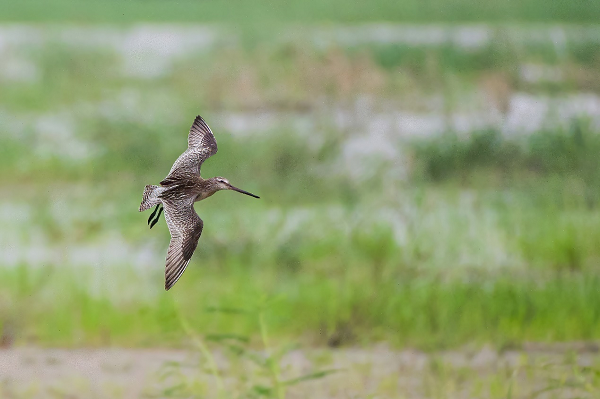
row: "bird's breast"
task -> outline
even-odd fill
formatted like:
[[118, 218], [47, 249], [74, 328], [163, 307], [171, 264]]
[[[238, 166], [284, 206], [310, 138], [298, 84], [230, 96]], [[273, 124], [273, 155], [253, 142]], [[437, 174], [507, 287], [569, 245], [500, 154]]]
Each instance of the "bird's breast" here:
[[205, 199], [211, 196], [215, 193], [214, 191], [210, 192], [207, 192], [203, 191], [205, 192], [200, 192], [196, 197], [194, 201], [195, 202], [197, 202]]

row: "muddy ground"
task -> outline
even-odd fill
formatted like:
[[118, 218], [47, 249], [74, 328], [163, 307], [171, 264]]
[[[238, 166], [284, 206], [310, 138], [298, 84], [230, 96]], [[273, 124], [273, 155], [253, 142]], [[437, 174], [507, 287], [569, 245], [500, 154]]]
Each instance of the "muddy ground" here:
[[[323, 370], [338, 370], [321, 378], [310, 379], [286, 388], [286, 398], [508, 398], [539, 398], [600, 397], [600, 385], [597, 374], [600, 357], [596, 344], [578, 344], [558, 345], [527, 345], [517, 350], [498, 352], [487, 347], [430, 353], [413, 350], [394, 350], [384, 345], [368, 349], [355, 348], [300, 350], [289, 352], [281, 361], [281, 379], [286, 380]], [[25, 347], [0, 350], [0, 398], [131, 398], [154, 397], [219, 397], [219, 382], [211, 373], [208, 363], [195, 350], [137, 349], [46, 349]], [[215, 357], [224, 388], [222, 397], [259, 397], [274, 385], [267, 370], [248, 360], [218, 352]]]

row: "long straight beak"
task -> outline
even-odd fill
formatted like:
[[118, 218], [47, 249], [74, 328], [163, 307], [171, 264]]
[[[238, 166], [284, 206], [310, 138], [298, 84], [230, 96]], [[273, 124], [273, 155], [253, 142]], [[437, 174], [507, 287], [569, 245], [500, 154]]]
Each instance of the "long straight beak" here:
[[230, 184], [230, 189], [236, 191], [250, 196], [256, 198], [260, 198], [260, 197], [253, 194], [244, 190], [238, 188], [231, 185]]

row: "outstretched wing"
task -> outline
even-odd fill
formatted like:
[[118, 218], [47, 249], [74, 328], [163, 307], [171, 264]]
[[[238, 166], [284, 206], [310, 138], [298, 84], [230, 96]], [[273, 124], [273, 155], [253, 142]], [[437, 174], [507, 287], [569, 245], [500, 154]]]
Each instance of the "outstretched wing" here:
[[203, 229], [203, 221], [196, 213], [193, 207], [193, 202], [189, 201], [180, 201], [176, 202], [163, 200], [164, 213], [166, 222], [171, 235], [171, 239], [168, 250], [166, 259], [165, 278], [165, 290], [169, 290], [178, 280], [185, 270], [196, 248]]
[[188, 147], [184, 153], [180, 155], [173, 165], [168, 175], [161, 183], [161, 185], [168, 185], [179, 176], [191, 173], [196, 174], [200, 173], [200, 167], [205, 160], [217, 152], [217, 144], [213, 134], [209, 127], [201, 116], [197, 116], [191, 126], [188, 138]]
[[195, 119], [190, 129], [190, 132], [188, 138], [188, 148], [198, 148], [208, 153], [208, 157], [215, 154], [217, 151], [217, 144], [213, 134], [211, 130], [202, 117], [198, 115]]

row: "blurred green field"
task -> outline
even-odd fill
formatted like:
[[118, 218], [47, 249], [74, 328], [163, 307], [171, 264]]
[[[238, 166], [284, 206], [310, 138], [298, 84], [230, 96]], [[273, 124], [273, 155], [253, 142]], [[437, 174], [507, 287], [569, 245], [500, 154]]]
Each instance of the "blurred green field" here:
[[600, 18], [600, 5], [593, 1], [562, 1], [548, 2], [540, 0], [524, 0], [517, 3], [505, 0], [489, 3], [484, 3], [472, 0], [429, 1], [409, 0], [396, 1], [390, 0], [367, 1], [363, 0], [349, 2], [340, 0], [318, 1], [253, 1], [243, 0], [225, 1], [221, 0], [185, 1], [132, 1], [122, 2], [113, 0], [91, 1], [56, 0], [51, 2], [35, 0], [12, 2], [4, 0], [0, 4], [2, 11], [0, 20], [11, 21], [60, 22], [64, 21], [126, 23], [137, 21], [212, 22], [259, 26], [264, 29], [264, 24], [307, 23], [311, 24], [324, 22], [355, 23], [390, 21], [395, 22], [479, 22], [484, 21], [596, 23]]
[[[465, 48], [449, 42], [428, 46], [400, 43], [316, 44], [308, 38], [262, 40], [251, 45], [218, 33], [212, 45], [177, 58], [139, 52], [125, 61], [122, 48], [56, 40], [11, 47], [0, 83], [0, 170], [1, 238], [5, 243], [0, 270], [0, 324], [5, 338], [42, 346], [182, 346], [182, 330], [175, 303], [199, 334], [237, 334], [260, 340], [256, 319], [247, 313], [265, 297], [271, 298], [267, 320], [274, 342], [297, 341], [314, 346], [365, 345], [386, 341], [397, 347], [415, 347], [428, 350], [489, 343], [502, 350], [527, 343], [599, 339], [600, 252], [600, 170], [597, 158], [600, 144], [594, 106], [600, 87], [600, 41], [567, 30], [564, 48], [550, 41], [514, 40], [512, 26], [491, 27], [491, 40], [476, 48]], [[144, 185], [160, 181], [185, 146], [188, 127], [196, 114], [203, 115], [215, 132], [220, 152], [203, 166], [203, 177], [223, 175], [235, 185], [262, 196], [260, 201], [223, 192], [195, 206], [206, 225], [199, 247], [186, 273], [171, 292], [163, 292], [164, 255], [169, 235], [163, 220], [149, 232], [145, 215], [137, 212]], [[503, 3], [472, 9], [465, 20], [483, 18], [586, 22], [599, 12], [595, 2], [543, 3], [531, 1], [503, 11]], [[559, 97], [556, 114], [568, 109], [592, 109], [588, 114], [565, 117], [521, 132], [504, 132], [503, 121], [511, 119], [515, 101], [526, 97], [539, 104]], [[72, 8], [71, 14], [29, 13], [27, 1], [0, 17], [9, 20], [85, 20], [119, 22], [116, 9]], [[407, 15], [392, 12], [398, 3], [386, 2], [379, 8], [368, 8], [361, 20], [400, 20], [426, 14], [433, 4], [407, 6]], [[423, 129], [441, 119], [444, 128], [435, 134], [398, 134], [392, 127], [396, 120], [424, 118]], [[316, 20], [353, 21], [360, 9], [314, 4]], [[143, 13], [126, 19], [150, 19], [153, 11], [170, 21], [193, 19], [193, 12], [182, 14], [179, 2], [163, 14], [164, 3], [151, 2]], [[453, 121], [462, 115], [485, 115], [493, 107], [500, 122], [493, 126], [459, 129]], [[257, 4], [275, 17], [309, 19], [293, 9]], [[427, 20], [461, 21], [458, 11], [445, 14], [441, 8]], [[216, 17], [224, 3], [206, 2], [206, 20]], [[550, 78], [528, 78], [531, 66], [550, 72]], [[230, 21], [241, 17], [250, 3], [240, 3]], [[83, 28], [71, 37], [96, 37]], [[39, 36], [56, 37], [52, 27]]]
[[[269, 323], [277, 340], [298, 340], [313, 345], [384, 342], [433, 350], [476, 342], [512, 347], [526, 341], [596, 340], [600, 317], [594, 304], [599, 300], [598, 248], [598, 168], [592, 168], [600, 141], [595, 133], [542, 133], [532, 136], [526, 152], [520, 153], [491, 132], [475, 135], [471, 141], [448, 143], [445, 138], [414, 147], [418, 166], [411, 180], [390, 191], [383, 180], [368, 183], [369, 190], [361, 192], [362, 185], [340, 178], [318, 179], [310, 174], [311, 163], [319, 158], [295, 141], [241, 141], [225, 144], [206, 170], [216, 170], [264, 197], [259, 202], [226, 194], [195, 207], [207, 225], [194, 262], [172, 292], [162, 293], [163, 255], [159, 255], [143, 268], [129, 266], [126, 257], [112, 265], [83, 266], [45, 262], [2, 269], [2, 309], [5, 328], [18, 332], [19, 341], [55, 346], [105, 345], [134, 346], [180, 346], [182, 337], [172, 300], [176, 300], [194, 327], [205, 333], [232, 333], [253, 336], [257, 331], [255, 319], [242, 313], [222, 314], [209, 309], [250, 309], [265, 295], [274, 299], [269, 311]], [[70, 182], [36, 183], [51, 198], [69, 202], [78, 215], [71, 224], [60, 224], [51, 202], [38, 198], [39, 191], [27, 188], [34, 183], [10, 183], [21, 194], [12, 196], [36, 205], [32, 224], [49, 234], [50, 243], [76, 247], [105, 232], [117, 231], [137, 245], [148, 239], [164, 249], [169, 236], [163, 223], [148, 233], [144, 215], [134, 213], [145, 174], [126, 173], [103, 167], [105, 178], [95, 184]], [[408, 227], [406, 240], [398, 245], [391, 226], [369, 208], [395, 207]], [[282, 176], [276, 159], [287, 146], [296, 150], [295, 167]], [[242, 159], [254, 168], [251, 172], [230, 161], [219, 165], [217, 158]], [[296, 182], [280, 189], [272, 180]], [[294, 226], [289, 223], [304, 212], [304, 220]], [[551, 151], [538, 152], [539, 141]]]

